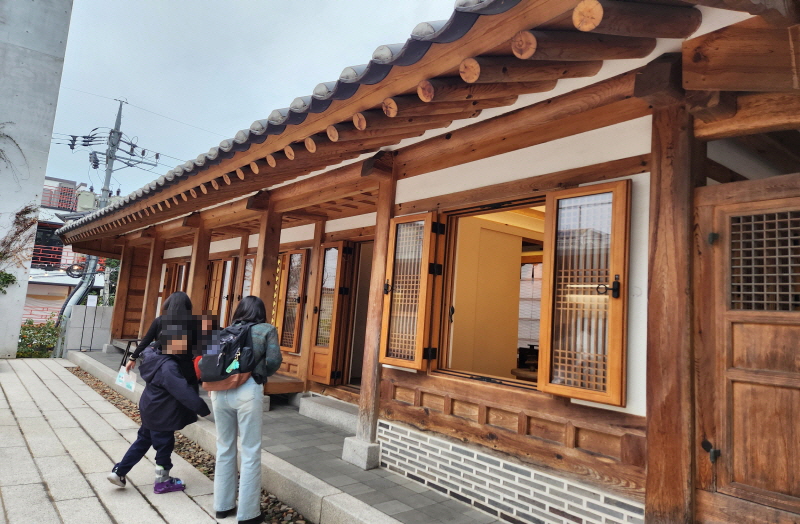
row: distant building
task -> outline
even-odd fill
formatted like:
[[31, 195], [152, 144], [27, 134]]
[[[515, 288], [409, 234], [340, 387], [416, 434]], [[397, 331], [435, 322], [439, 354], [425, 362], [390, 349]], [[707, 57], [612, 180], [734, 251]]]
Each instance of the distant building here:
[[[55, 178], [47, 177], [44, 185], [33, 253], [23, 316], [23, 320], [31, 318], [35, 322], [44, 322], [53, 315], [58, 315], [61, 307], [79, 280], [66, 274], [68, 266], [85, 262], [85, 255], [73, 252], [71, 246], [65, 246], [54, 232], [71, 218], [82, 216], [95, 209], [97, 196], [82, 183]], [[104, 286], [104, 274], [97, 274], [93, 289], [102, 290]]]

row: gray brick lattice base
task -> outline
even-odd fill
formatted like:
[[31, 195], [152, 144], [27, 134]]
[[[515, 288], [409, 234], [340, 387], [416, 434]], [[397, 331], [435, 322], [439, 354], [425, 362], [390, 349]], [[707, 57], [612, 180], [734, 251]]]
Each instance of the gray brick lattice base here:
[[517, 463], [510, 462], [489, 454], [437, 437], [433, 437], [399, 424], [383, 420], [379, 422], [378, 439], [381, 444], [381, 465], [387, 468], [510, 523], [535, 524], [610, 524], [614, 523], [643, 524], [643, 504], [606, 493], [592, 486], [557, 477]]

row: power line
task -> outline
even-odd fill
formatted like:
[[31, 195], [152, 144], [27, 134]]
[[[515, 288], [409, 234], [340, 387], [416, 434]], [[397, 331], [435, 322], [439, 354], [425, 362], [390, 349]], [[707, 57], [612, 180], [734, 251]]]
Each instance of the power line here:
[[[167, 116], [130, 103], [128, 103], [129, 106], [137, 108], [141, 110], [181, 124], [196, 129], [225, 138], [229, 138], [226, 135], [205, 129]], [[62, 86], [63, 89], [65, 89], [74, 91], [111, 100], [117, 100], [113, 98], [73, 88]]]

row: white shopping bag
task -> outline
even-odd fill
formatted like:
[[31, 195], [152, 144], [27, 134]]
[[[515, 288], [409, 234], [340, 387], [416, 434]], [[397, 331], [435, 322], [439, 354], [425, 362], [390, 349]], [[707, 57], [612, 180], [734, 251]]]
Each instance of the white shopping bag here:
[[136, 375], [133, 371], [129, 372], [126, 371], [125, 366], [121, 366], [116, 379], [116, 384], [121, 386], [129, 391], [134, 392], [136, 385]]

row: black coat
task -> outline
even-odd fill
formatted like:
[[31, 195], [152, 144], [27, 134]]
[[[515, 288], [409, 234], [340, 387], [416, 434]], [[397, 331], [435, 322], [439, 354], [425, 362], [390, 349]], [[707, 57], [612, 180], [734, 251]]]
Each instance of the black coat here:
[[146, 384], [139, 403], [142, 424], [145, 428], [156, 431], [177, 431], [192, 423], [197, 421], [197, 415], [206, 416], [211, 413], [204, 400], [199, 396], [197, 386], [190, 385], [181, 373], [178, 360], [170, 355], [163, 355], [148, 347], [144, 352], [140, 373]]
[[135, 359], [139, 359], [145, 350], [152, 342], [156, 342], [155, 347], [160, 348], [158, 341], [163, 325], [168, 323], [180, 325], [185, 328], [188, 339], [188, 345], [193, 354], [187, 355], [178, 359], [180, 369], [182, 374], [191, 385], [199, 385], [192, 361], [193, 355], [201, 353], [196, 349], [197, 341], [197, 334], [199, 330], [199, 326], [196, 320], [190, 319], [183, 319], [177, 320], [163, 315], [155, 318], [147, 332], [137, 347], [132, 353], [130, 358]]

